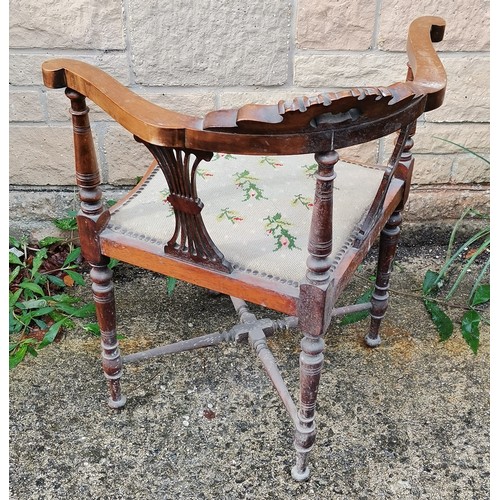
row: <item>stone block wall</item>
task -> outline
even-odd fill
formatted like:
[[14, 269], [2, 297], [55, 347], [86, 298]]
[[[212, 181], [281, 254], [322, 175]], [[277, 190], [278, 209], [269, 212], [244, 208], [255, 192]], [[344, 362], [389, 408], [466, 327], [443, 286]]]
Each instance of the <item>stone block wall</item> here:
[[[162, 2], [151, 0], [67, 0], [19, 0], [10, 4], [10, 215], [12, 231], [37, 233], [46, 229], [51, 218], [65, 214], [75, 203], [72, 143], [67, 100], [62, 90], [50, 90], [43, 87], [40, 66], [45, 59], [70, 56], [96, 65], [145, 98], [176, 111], [199, 115], [215, 109], [239, 106], [248, 102], [275, 103], [280, 99], [354, 86], [387, 85], [406, 77], [405, 39], [409, 22], [420, 15], [441, 15], [448, 23], [445, 39], [438, 47], [450, 80], [444, 107], [422, 117], [414, 148], [416, 163], [413, 188], [405, 219], [416, 224], [432, 218], [436, 226], [449, 225], [468, 206], [487, 211], [489, 199], [489, 163], [440, 138], [460, 144], [489, 159], [489, 2], [482, 0], [413, 0], [354, 0], [257, 0], [253, 2], [200, 0], [173, 0]], [[150, 155], [107, 116], [89, 103], [103, 181], [112, 197], [120, 194], [150, 164]], [[380, 162], [386, 160], [391, 148], [390, 140], [381, 140], [349, 152], [365, 162]]]

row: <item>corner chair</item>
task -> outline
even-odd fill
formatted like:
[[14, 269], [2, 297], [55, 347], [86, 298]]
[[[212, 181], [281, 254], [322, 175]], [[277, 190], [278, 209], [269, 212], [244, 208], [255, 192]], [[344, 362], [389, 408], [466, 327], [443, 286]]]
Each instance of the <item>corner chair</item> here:
[[[439, 17], [420, 17], [410, 24], [407, 43], [408, 67], [406, 80], [386, 87], [361, 87], [280, 101], [275, 105], [248, 104], [238, 109], [215, 110], [200, 118], [166, 110], [141, 98], [102, 71], [78, 60], [58, 59], [43, 62], [43, 81], [48, 88], [64, 88], [71, 103], [76, 171], [81, 207], [77, 219], [83, 257], [91, 264], [92, 287], [102, 338], [102, 366], [109, 388], [109, 407], [119, 409], [126, 403], [121, 387], [122, 365], [155, 356], [215, 345], [226, 340], [251, 344], [289, 413], [295, 432], [296, 461], [291, 476], [299, 481], [309, 478], [308, 457], [316, 437], [314, 414], [323, 362], [324, 336], [333, 318], [364, 309], [372, 315], [365, 343], [371, 348], [380, 344], [380, 326], [388, 305], [388, 282], [400, 231], [401, 213], [408, 198], [414, 161], [411, 151], [418, 118], [443, 104], [447, 76], [432, 44], [443, 39], [445, 22]], [[108, 265], [110, 257], [230, 296], [240, 322], [228, 331], [187, 340], [122, 357], [117, 340], [112, 272]], [[86, 97], [95, 103], [149, 150], [154, 160], [138, 185], [112, 208], [102, 206], [99, 170], [93, 143]], [[292, 399], [265, 339], [282, 329], [298, 327], [303, 335], [299, 359], [300, 381], [298, 404]], [[369, 302], [337, 308], [337, 300], [367, 253], [379, 238], [379, 257], [374, 294]], [[387, 166], [365, 166], [342, 158], [337, 151], [396, 133], [395, 147]], [[245, 301], [285, 314], [282, 320], [257, 319]]]

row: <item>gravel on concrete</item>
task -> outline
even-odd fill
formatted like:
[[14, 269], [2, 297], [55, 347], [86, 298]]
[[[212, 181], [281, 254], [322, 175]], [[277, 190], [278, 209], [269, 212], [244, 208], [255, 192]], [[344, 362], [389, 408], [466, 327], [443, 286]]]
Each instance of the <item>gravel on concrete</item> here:
[[[489, 499], [489, 327], [482, 325], [480, 351], [474, 356], [457, 331], [448, 342], [440, 342], [420, 299], [394, 292], [383, 328], [383, 344], [375, 350], [363, 346], [367, 320], [346, 327], [333, 324], [328, 331], [317, 413], [318, 437], [311, 459], [311, 478], [300, 484], [291, 479], [290, 469], [294, 461], [293, 428], [280, 401], [248, 344], [226, 345], [151, 360], [126, 367], [122, 388], [129, 401], [123, 410], [108, 409], [105, 383], [100, 368], [100, 340], [80, 329], [68, 333], [61, 341], [42, 350], [36, 358], [29, 358], [10, 372], [10, 499], [46, 499], [437, 499]], [[168, 296], [164, 277], [120, 264], [115, 275], [119, 330], [123, 354], [231, 327], [237, 320], [229, 299], [180, 282], [172, 296]], [[416, 295], [426, 270], [442, 261], [442, 249], [422, 247], [402, 254], [394, 270], [391, 288]], [[293, 396], [297, 397], [299, 331], [289, 331], [269, 341]], [[373, 260], [359, 270], [360, 277], [349, 286], [344, 303], [362, 293], [374, 267]], [[259, 317], [278, 317], [275, 313], [251, 306]], [[87, 288], [74, 291], [89, 300]], [[461, 311], [449, 310], [456, 320]]]

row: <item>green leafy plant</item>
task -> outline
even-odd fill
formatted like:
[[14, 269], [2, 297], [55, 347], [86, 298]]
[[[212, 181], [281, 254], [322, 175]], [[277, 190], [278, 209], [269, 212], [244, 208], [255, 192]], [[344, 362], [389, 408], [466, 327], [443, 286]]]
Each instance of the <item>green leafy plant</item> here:
[[52, 220], [52, 223], [58, 228], [64, 231], [77, 231], [77, 211], [69, 211], [66, 217]]
[[[481, 313], [480, 307], [490, 301], [490, 285], [486, 281], [488, 277], [487, 273], [490, 265], [490, 230], [489, 217], [470, 208], [465, 210], [453, 229], [449, 241], [445, 263], [438, 272], [428, 270], [424, 278], [422, 290], [424, 298], [424, 304], [439, 333], [441, 341], [447, 340], [453, 333], [453, 323], [435, 300], [436, 296], [445, 293], [441, 290], [446, 288], [445, 302], [450, 300], [456, 292], [467, 274], [472, 272], [474, 266], [477, 270], [475, 279], [468, 296], [466, 312], [462, 316], [460, 325], [463, 338], [475, 354], [478, 350], [480, 333], [479, 326], [484, 319]], [[485, 222], [484, 226], [470, 237], [456, 249], [456, 237], [459, 229], [465, 219], [470, 216], [476, 217]], [[484, 156], [462, 145], [440, 137], [435, 138], [455, 146], [471, 155], [475, 156], [489, 165], [490, 161]], [[482, 263], [478, 263], [482, 258]]]
[[[488, 277], [487, 273], [490, 265], [490, 234], [489, 217], [481, 214], [474, 210], [467, 208], [455, 225], [450, 238], [445, 262], [438, 272], [428, 270], [424, 278], [422, 289], [424, 304], [443, 341], [451, 337], [454, 330], [453, 322], [440, 306], [436, 299], [444, 294], [444, 304], [454, 296], [466, 276], [474, 270], [476, 274], [467, 298], [466, 311], [463, 315], [460, 323], [462, 336], [475, 354], [478, 350], [480, 337], [479, 326], [484, 319], [480, 306], [490, 301], [490, 285], [486, 281]], [[479, 217], [485, 222], [485, 226], [477, 231], [456, 249], [456, 235], [460, 226], [466, 217], [471, 216]]]
[[36, 356], [39, 350], [53, 342], [64, 328], [75, 328], [74, 318], [87, 318], [95, 314], [94, 304], [79, 305], [80, 299], [63, 292], [69, 287], [84, 283], [84, 279], [79, 270], [80, 260], [80, 248], [64, 242], [61, 238], [48, 237], [35, 244], [29, 245], [26, 240], [9, 239], [9, 368], [16, 367], [28, 354]]
[[[84, 265], [80, 247], [75, 246], [77, 225], [77, 211], [69, 211], [66, 217], [54, 219], [53, 224], [62, 231], [69, 233], [66, 238], [50, 236], [38, 242], [29, 244], [26, 238], [21, 239], [9, 238], [9, 368], [17, 366], [27, 355], [37, 356], [39, 350], [53, 342], [60, 336], [62, 331], [75, 328], [75, 318], [88, 318], [96, 316], [94, 303], [81, 305], [81, 300], [65, 292], [75, 285], [84, 285], [84, 280], [81, 270]], [[84, 330], [95, 336], [100, 336], [98, 323], [88, 323], [83, 326]], [[118, 259], [111, 259], [107, 267], [114, 268], [119, 264]], [[117, 201], [107, 200], [107, 206], [112, 206]]]

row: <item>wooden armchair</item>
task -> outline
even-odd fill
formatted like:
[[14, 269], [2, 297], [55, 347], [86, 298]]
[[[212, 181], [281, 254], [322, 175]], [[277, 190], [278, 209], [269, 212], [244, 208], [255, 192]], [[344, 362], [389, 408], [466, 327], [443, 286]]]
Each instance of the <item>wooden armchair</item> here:
[[[120, 409], [126, 402], [120, 386], [122, 364], [164, 354], [211, 346], [224, 341], [248, 342], [255, 350], [294, 423], [297, 460], [291, 474], [298, 481], [309, 477], [308, 456], [316, 436], [314, 413], [323, 361], [324, 335], [333, 318], [354, 311], [369, 310], [372, 319], [365, 341], [372, 348], [380, 343], [379, 328], [387, 308], [389, 276], [400, 230], [401, 213], [409, 194], [413, 162], [411, 151], [418, 117], [442, 105], [447, 76], [431, 42], [441, 41], [446, 23], [438, 17], [420, 17], [410, 24], [407, 47], [409, 67], [406, 81], [383, 87], [362, 87], [266, 105], [249, 104], [237, 109], [213, 111], [201, 118], [169, 111], [142, 99], [102, 71], [82, 62], [60, 58], [43, 63], [44, 84], [51, 88], [64, 88], [71, 102], [77, 182], [82, 203], [77, 222], [83, 255], [90, 263], [96, 309], [102, 336], [102, 365], [110, 390], [109, 406]], [[107, 267], [110, 257], [231, 296], [240, 321], [233, 329], [121, 357], [116, 334], [112, 271]], [[110, 210], [102, 206], [99, 173], [85, 98], [92, 100], [150, 150], [154, 160], [139, 184]], [[300, 358], [300, 396], [296, 407], [266, 343], [266, 337], [288, 327], [298, 327], [303, 334]], [[380, 234], [380, 248], [375, 290], [370, 302], [336, 308], [337, 299]], [[338, 150], [395, 133], [399, 133], [389, 165], [368, 167], [340, 159]], [[283, 320], [257, 319], [244, 300], [284, 313]]]

